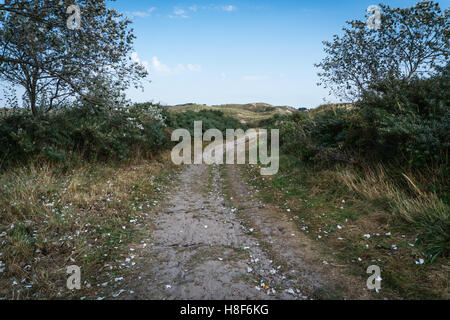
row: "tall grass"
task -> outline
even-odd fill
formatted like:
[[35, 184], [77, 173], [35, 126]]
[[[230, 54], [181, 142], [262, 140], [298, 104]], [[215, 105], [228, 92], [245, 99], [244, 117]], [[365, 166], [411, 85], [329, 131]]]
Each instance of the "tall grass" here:
[[346, 169], [339, 171], [337, 175], [348, 188], [359, 195], [364, 199], [379, 205], [385, 206], [394, 218], [402, 220], [416, 230], [419, 235], [417, 243], [423, 246], [424, 251], [430, 258], [432, 263], [438, 256], [448, 257], [450, 252], [450, 208], [435, 193], [429, 192], [422, 192], [410, 177], [410, 175], [403, 174], [403, 176], [411, 187], [414, 192], [408, 192], [400, 185], [387, 175], [386, 170], [382, 165], [375, 168], [367, 168], [362, 175], [351, 169]]

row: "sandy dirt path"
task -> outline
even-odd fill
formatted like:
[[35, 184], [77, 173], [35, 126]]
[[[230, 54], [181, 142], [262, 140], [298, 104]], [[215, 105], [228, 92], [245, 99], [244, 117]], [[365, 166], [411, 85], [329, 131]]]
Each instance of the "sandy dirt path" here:
[[149, 253], [139, 275], [127, 288], [135, 292], [126, 299], [197, 299], [204, 300], [213, 299], [217, 300], [228, 299], [293, 299], [298, 298], [307, 299], [300, 292], [296, 292], [291, 285], [292, 280], [288, 280], [282, 275], [260, 246], [256, 238], [250, 235], [251, 231], [244, 226], [236, 215], [236, 209], [227, 207], [220, 189], [220, 180], [218, 168], [201, 165], [193, 165], [186, 168], [179, 178], [179, 183], [168, 197], [167, 206], [156, 218], [152, 244], [148, 249]]
[[[122, 295], [120, 299], [218, 300], [293, 299], [334, 298], [337, 285], [334, 279], [340, 276], [330, 272], [324, 272], [320, 259], [311, 248], [311, 244], [281, 212], [254, 199], [251, 188], [243, 181], [238, 165], [221, 166], [191, 165], [185, 167], [166, 199], [165, 204], [152, 222], [154, 228], [149, 246], [135, 253], [140, 256], [138, 269], [125, 287], [127, 294]], [[233, 197], [225, 199], [223, 187], [225, 183], [231, 186]], [[339, 298], [356, 298], [351, 294]]]

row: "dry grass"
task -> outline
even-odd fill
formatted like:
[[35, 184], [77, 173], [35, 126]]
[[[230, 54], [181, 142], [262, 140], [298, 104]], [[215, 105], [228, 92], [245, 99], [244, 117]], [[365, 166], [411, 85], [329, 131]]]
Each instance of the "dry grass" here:
[[[100, 283], [109, 282], [111, 277], [119, 275], [128, 268], [123, 263], [122, 252], [126, 245], [139, 237], [138, 230], [157, 204], [168, 181], [175, 171], [170, 164], [168, 153], [152, 161], [137, 160], [129, 165], [83, 165], [68, 173], [63, 173], [50, 165], [32, 166], [11, 170], [0, 175], [0, 272], [0, 299], [43, 299], [68, 298], [81, 296], [94, 297], [104, 294], [104, 291], [113, 290], [110, 286], [102, 287]], [[71, 292], [66, 289], [66, 268], [70, 265], [79, 265], [82, 271], [83, 289], [78, 292]], [[110, 266], [109, 271], [103, 272], [105, 265]]]
[[380, 166], [375, 169], [367, 169], [362, 177], [356, 174], [354, 170], [350, 169], [346, 169], [338, 172], [337, 177], [352, 191], [358, 194], [366, 200], [376, 203], [382, 201], [386, 202], [390, 208], [390, 212], [407, 221], [413, 223], [424, 216], [434, 216], [437, 220], [448, 219], [449, 214], [447, 206], [439, 199], [435, 193], [426, 193], [421, 191], [410, 176], [406, 174], [402, 175], [411, 187], [415, 195], [414, 197], [409, 193], [404, 191], [400, 186], [396, 185], [388, 175], [383, 167]]
[[388, 198], [393, 196], [397, 191], [394, 186], [390, 183], [385, 171], [382, 167], [379, 167], [375, 170], [369, 170], [365, 172], [364, 178], [360, 178], [354, 171], [350, 169], [346, 169], [341, 171], [337, 173], [337, 176], [350, 190], [355, 192], [367, 199], [376, 200]]
[[331, 110], [335, 113], [339, 110], [351, 110], [355, 108], [354, 104], [348, 103], [342, 103], [338, 104], [327, 104], [321, 105], [309, 111], [308, 114], [312, 117], [317, 115]]

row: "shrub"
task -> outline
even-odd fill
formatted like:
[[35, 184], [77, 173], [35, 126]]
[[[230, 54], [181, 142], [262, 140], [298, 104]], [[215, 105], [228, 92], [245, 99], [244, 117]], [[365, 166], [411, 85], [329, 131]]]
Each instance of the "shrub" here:
[[166, 130], [165, 118], [161, 107], [150, 104], [137, 104], [127, 108], [121, 108], [112, 110], [104, 109], [95, 111], [91, 108], [78, 107], [63, 108], [35, 119], [28, 110], [17, 110], [9, 113], [0, 119], [0, 165], [5, 165], [20, 162], [24, 163], [33, 158], [41, 158], [52, 161], [66, 161], [79, 156], [88, 160], [123, 160], [128, 158], [138, 149], [147, 156], [157, 152], [166, 146], [169, 142]]
[[368, 95], [353, 107], [325, 108], [302, 115], [293, 115], [284, 117], [276, 116], [261, 123], [266, 127], [279, 127], [281, 131], [281, 146], [284, 151], [306, 161], [317, 160], [316, 154], [328, 154], [327, 159], [335, 158], [337, 162], [346, 161], [355, 156], [361, 160], [371, 162], [379, 161], [387, 163], [396, 163], [400, 166], [422, 168], [429, 166], [448, 168], [448, 155], [450, 144], [450, 93], [448, 71], [448, 67], [441, 70], [440, 74], [428, 79], [414, 79], [407, 83], [403, 81], [396, 81], [394, 86], [379, 85], [378, 91], [384, 93]]
[[237, 119], [224, 115], [221, 111], [211, 110], [201, 110], [197, 112], [195, 111], [190, 110], [182, 112], [171, 114], [168, 118], [168, 124], [169, 128], [173, 130], [181, 128], [189, 130], [193, 136], [193, 134], [195, 121], [202, 121], [203, 123], [202, 130], [203, 128], [203, 133], [210, 129], [217, 129], [225, 133], [226, 129], [236, 129], [240, 128], [246, 130], [247, 126], [240, 123]]

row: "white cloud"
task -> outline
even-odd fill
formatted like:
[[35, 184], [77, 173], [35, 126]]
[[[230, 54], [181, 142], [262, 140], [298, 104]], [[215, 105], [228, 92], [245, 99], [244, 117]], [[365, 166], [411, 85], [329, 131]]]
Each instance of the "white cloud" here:
[[225, 80], [227, 78], [227, 74], [225, 73], [221, 73], [220, 76], [222, 80]]
[[186, 12], [182, 9], [175, 9], [174, 12], [174, 14], [179, 15], [184, 15], [185, 13]]
[[266, 75], [245, 75], [243, 78], [243, 80], [248, 81], [262, 81], [267, 80], [270, 78]]
[[200, 65], [196, 65], [188, 64], [187, 67], [188, 70], [192, 72], [200, 72], [202, 71], [202, 67]]
[[156, 72], [164, 74], [170, 74], [171, 72], [170, 68], [159, 61], [159, 60], [155, 55], [152, 59], [152, 63], [154, 68], [156, 71]]
[[185, 10], [180, 8], [174, 8], [173, 14], [175, 15], [169, 15], [170, 18], [180, 17], [181, 18], [189, 18], [189, 16], [187, 15]]
[[188, 64], [185, 66], [182, 64], [178, 64], [176, 67], [172, 68], [164, 64], [163, 64], [156, 56], [152, 58], [153, 69], [154, 68], [156, 72], [162, 75], [177, 75], [182, 74], [188, 72], [200, 72], [202, 71], [202, 67], [200, 65]]
[[186, 72], [186, 68], [181, 64], [178, 64], [174, 69], [172, 73], [175, 74], [181, 74], [185, 72]]
[[212, 5], [202, 6], [192, 5], [184, 9], [180, 7], [174, 7], [173, 13], [168, 16], [170, 18], [189, 18], [188, 12], [197, 12], [201, 10], [219, 10], [228, 12], [232, 12], [237, 10], [237, 7], [233, 5], [224, 5], [222, 6]]
[[131, 55], [131, 59], [132, 61], [141, 65], [149, 72], [149, 65], [148, 61], [142, 61], [140, 60], [137, 52], [133, 52]]
[[127, 12], [127, 16], [128, 15], [132, 17], [140, 17], [142, 18], [150, 16], [157, 8], [156, 7], [152, 7], [145, 11], [141, 11]]
[[235, 11], [236, 11], [237, 8], [235, 6], [231, 5], [225, 5], [227, 6], [223, 6], [220, 8], [224, 11], [230, 12]]

